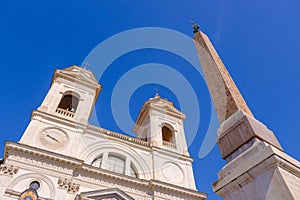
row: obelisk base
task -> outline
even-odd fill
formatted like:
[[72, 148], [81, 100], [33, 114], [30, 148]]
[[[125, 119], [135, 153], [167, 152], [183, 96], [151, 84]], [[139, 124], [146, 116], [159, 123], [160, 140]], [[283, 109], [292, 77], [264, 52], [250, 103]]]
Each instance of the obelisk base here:
[[[225, 158], [227, 163], [218, 174], [218, 180], [213, 185], [213, 189], [215, 193], [227, 200], [295, 200], [300, 199], [300, 163], [283, 152], [281, 148], [275, 147], [272, 143], [268, 143], [257, 136], [273, 133], [260, 122], [253, 118], [240, 113], [231, 117], [231, 122], [225, 121], [221, 126], [218, 132], [219, 136], [224, 137], [224, 133], [231, 135], [230, 131], [235, 131], [237, 135], [240, 131], [251, 130], [255, 136], [238, 148], [232, 153]], [[226, 151], [226, 146], [221, 147]], [[227, 126], [228, 123], [234, 126]], [[241, 123], [232, 123], [235, 121], [236, 121]], [[219, 142], [219, 148], [221, 148]]]

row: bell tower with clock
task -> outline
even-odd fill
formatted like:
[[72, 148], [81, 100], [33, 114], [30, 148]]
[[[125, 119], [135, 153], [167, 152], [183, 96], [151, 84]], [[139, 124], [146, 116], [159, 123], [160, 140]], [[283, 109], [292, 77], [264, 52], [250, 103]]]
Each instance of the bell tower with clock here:
[[[27, 144], [40, 148], [57, 152], [77, 158], [84, 147], [84, 144], [81, 145], [81, 135], [87, 123], [90, 116], [94, 105], [101, 90], [101, 87], [92, 73], [88, 70], [75, 66], [71, 66], [62, 70], [55, 70], [50, 88], [40, 107], [32, 113], [31, 120], [27, 128], [20, 141], [20, 143]], [[76, 147], [72, 146], [76, 144]]]

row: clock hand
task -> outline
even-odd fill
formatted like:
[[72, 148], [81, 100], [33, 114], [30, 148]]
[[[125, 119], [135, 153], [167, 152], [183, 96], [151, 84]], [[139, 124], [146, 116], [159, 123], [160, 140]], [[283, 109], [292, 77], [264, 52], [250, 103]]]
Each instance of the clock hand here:
[[60, 143], [62, 142], [53, 137], [47, 134], [47, 138], [48, 137], [53, 140], [59, 143]]

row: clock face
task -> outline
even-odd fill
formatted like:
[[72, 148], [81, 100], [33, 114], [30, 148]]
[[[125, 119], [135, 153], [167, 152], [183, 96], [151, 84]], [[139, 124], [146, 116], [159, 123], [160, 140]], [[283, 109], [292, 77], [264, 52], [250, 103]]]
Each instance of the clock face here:
[[163, 167], [163, 174], [165, 177], [166, 178], [170, 181], [174, 183], [181, 183], [183, 181], [184, 175], [182, 169], [177, 165], [173, 163], [166, 163]]
[[49, 128], [51, 129], [47, 129], [40, 133], [39, 138], [39, 140], [44, 147], [51, 149], [58, 150], [56, 149], [61, 149], [66, 146], [68, 142], [68, 138], [67, 134], [62, 131], [59, 130], [54, 128]]

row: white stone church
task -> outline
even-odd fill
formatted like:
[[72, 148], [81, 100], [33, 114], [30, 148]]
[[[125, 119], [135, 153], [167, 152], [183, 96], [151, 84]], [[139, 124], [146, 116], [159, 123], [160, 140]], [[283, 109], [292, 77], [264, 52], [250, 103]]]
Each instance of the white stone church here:
[[90, 125], [88, 120], [101, 89], [101, 88], [91, 71], [76, 66], [72, 66], [62, 70], [55, 70], [49, 91], [40, 107], [32, 113], [31, 120], [19, 143], [10, 142], [6, 143], [5, 152], [5, 163], [0, 167], [5, 174], [1, 174], [1, 191], [2, 199], [17, 199], [23, 195], [22, 199], [35, 193], [39, 199], [131, 199], [180, 199], [205, 199], [207, 195], [196, 190], [192, 166], [193, 159], [189, 156], [185, 139], [183, 123], [185, 116], [173, 106], [173, 103], [161, 98], [157, 95], [145, 102], [139, 114], [134, 130], [136, 138], [131, 137]]
[[[55, 70], [50, 88], [40, 107], [33, 111], [30, 122], [19, 142], [6, 142], [5, 147], [4, 157], [0, 164], [0, 200], [112, 200], [183, 200], [206, 199], [207, 195], [196, 190], [192, 166], [193, 158], [190, 157], [185, 139], [184, 124], [185, 115], [175, 108], [172, 102], [162, 98], [158, 95], [146, 101], [140, 111], [134, 128], [135, 138], [91, 125], [88, 121], [98, 96], [102, 88], [91, 71], [76, 66], [72, 66], [61, 70]], [[194, 27], [194, 38], [196, 47], [207, 83], [221, 124], [218, 133], [218, 144], [222, 158], [227, 162], [218, 174], [218, 180], [213, 185], [213, 190], [227, 200], [247, 200], [300, 199], [300, 166], [299, 162], [285, 154], [274, 134], [260, 122], [256, 120], [242, 97], [206, 35]]]

